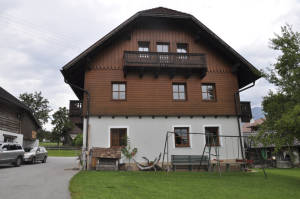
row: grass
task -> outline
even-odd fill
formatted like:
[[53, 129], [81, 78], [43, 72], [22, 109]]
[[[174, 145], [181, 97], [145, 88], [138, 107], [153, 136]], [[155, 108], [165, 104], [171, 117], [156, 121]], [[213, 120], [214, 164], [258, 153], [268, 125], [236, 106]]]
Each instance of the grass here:
[[79, 155], [80, 153], [80, 151], [78, 150], [53, 150], [48, 149], [48, 156], [64, 157], [74, 157]]
[[251, 199], [293, 199], [300, 198], [300, 169], [267, 169], [268, 179], [264, 179], [263, 173], [260, 170], [255, 173], [232, 172], [222, 173], [222, 177], [219, 177], [218, 173], [196, 172], [171, 172], [167, 174], [163, 172], [109, 172], [87, 171], [82, 171], [78, 173], [71, 179], [69, 188], [73, 199], [164, 199], [219, 199], [228, 198]]
[[[56, 142], [39, 142], [40, 147], [41, 146], [48, 147], [54, 147], [58, 146]], [[59, 146], [62, 146], [62, 143], [60, 143]]]

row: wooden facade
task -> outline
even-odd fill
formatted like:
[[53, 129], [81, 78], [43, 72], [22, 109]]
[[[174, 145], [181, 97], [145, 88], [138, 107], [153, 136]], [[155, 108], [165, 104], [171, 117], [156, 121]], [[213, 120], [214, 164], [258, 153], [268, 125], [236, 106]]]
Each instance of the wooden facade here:
[[[232, 71], [231, 66], [225, 59], [212, 49], [200, 42], [196, 42], [191, 34], [186, 31], [178, 29], [145, 29], [139, 29], [133, 30], [131, 40], [125, 40], [117, 41], [112, 45], [98, 55], [91, 63], [91, 70], [85, 72], [85, 88], [91, 93], [91, 115], [144, 115], [153, 116], [160, 115], [164, 116], [173, 115], [185, 115], [189, 116], [196, 115], [235, 115], [234, 102], [234, 94], [238, 89], [238, 84], [236, 75]], [[187, 79], [184, 74], [175, 76], [172, 78], [166, 74], [161, 74], [156, 78], [153, 74], [145, 73], [142, 78], [138, 75], [129, 73], [125, 78], [123, 73], [124, 51], [137, 51], [139, 41], [148, 41], [150, 44], [150, 51], [155, 51], [155, 46], [157, 42], [164, 42], [169, 43], [171, 53], [176, 52], [176, 43], [184, 43], [188, 44], [189, 53], [202, 53], [206, 56], [207, 64], [207, 72], [205, 77], [201, 79], [197, 74], [193, 74]], [[111, 91], [111, 82], [126, 82], [127, 92], [127, 99], [124, 101], [116, 101], [112, 100]], [[201, 91], [201, 83], [214, 83], [216, 86], [217, 101], [211, 102], [202, 100]], [[187, 100], [182, 102], [173, 101], [172, 87], [172, 83], [182, 83], [186, 83], [187, 93]]]
[[17, 99], [2, 88], [0, 86], [0, 128], [3, 132], [7, 132], [19, 134], [23, 134], [24, 141], [25, 140], [35, 140], [36, 138], [37, 131], [40, 127], [39, 125], [28, 108]]

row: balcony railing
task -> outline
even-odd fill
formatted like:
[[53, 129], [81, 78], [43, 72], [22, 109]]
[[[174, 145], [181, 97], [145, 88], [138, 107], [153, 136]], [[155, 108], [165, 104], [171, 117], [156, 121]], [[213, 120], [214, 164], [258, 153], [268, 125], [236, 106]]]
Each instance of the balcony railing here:
[[151, 52], [129, 51], [125, 51], [124, 54], [124, 67], [132, 66], [147, 67], [151, 67], [174, 68], [199, 68], [197, 69], [205, 68], [207, 67], [206, 60], [206, 58], [204, 54], [188, 53], [171, 53]]
[[78, 100], [70, 100], [69, 109], [69, 116], [72, 117], [81, 116], [82, 112], [82, 102]]

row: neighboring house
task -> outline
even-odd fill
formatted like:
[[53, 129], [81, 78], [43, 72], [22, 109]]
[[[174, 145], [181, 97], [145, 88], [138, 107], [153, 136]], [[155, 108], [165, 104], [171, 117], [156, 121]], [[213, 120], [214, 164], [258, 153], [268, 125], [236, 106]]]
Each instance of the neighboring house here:
[[30, 109], [16, 98], [5, 90], [0, 87], [0, 142], [13, 142], [21, 144], [25, 148], [30, 147], [36, 145], [36, 139], [37, 131], [40, 127], [37, 121], [34, 117]]
[[[143, 155], [151, 160], [163, 152], [167, 130], [175, 133], [170, 136], [169, 149], [169, 161], [171, 155], [201, 155], [206, 141], [205, 136], [201, 135], [190, 134], [191, 132], [208, 133], [213, 134], [217, 142], [214, 147], [220, 148], [220, 158], [234, 161], [242, 156], [238, 138], [227, 143], [218, 135], [232, 135], [239, 136], [239, 121], [242, 110], [246, 113], [242, 119], [251, 116], [250, 102], [239, 103], [239, 96], [237, 92], [242, 88], [256, 81], [260, 76], [258, 70], [192, 15], [165, 8], [160, 7], [138, 12], [64, 66], [61, 71], [66, 81], [80, 100], [70, 102], [70, 114], [83, 129], [84, 137], [84, 144], [92, 158], [109, 158], [116, 159], [120, 158], [119, 152], [115, 148], [124, 145], [124, 138], [129, 136], [131, 145], [139, 149], [135, 159], [140, 162], [144, 162]], [[92, 168], [98, 162], [93, 159]], [[244, 107], [241, 111], [240, 104]], [[79, 118], [84, 115], [84, 119]]]
[[290, 157], [289, 150], [287, 146], [283, 146], [281, 150], [275, 153], [275, 149], [274, 145], [265, 146], [260, 143], [254, 143], [253, 138], [257, 135], [259, 127], [265, 121], [264, 117], [256, 120], [253, 120], [249, 123], [243, 124], [242, 130], [244, 138], [244, 144], [246, 155], [247, 160], [253, 160], [254, 165], [258, 165], [259, 166], [263, 165], [271, 167], [291, 167], [291, 162], [295, 165], [300, 165], [300, 142], [296, 140], [290, 148], [292, 152], [294, 157]]

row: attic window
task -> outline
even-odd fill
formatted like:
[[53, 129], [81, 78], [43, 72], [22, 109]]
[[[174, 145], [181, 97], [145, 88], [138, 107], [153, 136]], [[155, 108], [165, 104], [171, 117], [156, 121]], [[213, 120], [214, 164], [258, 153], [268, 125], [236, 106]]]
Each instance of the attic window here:
[[183, 43], [178, 43], [177, 46], [177, 53], [187, 53], [188, 52], [188, 48], [187, 44]]
[[138, 41], [138, 51], [143, 52], [149, 52], [149, 42], [140, 41], [139, 43]]

